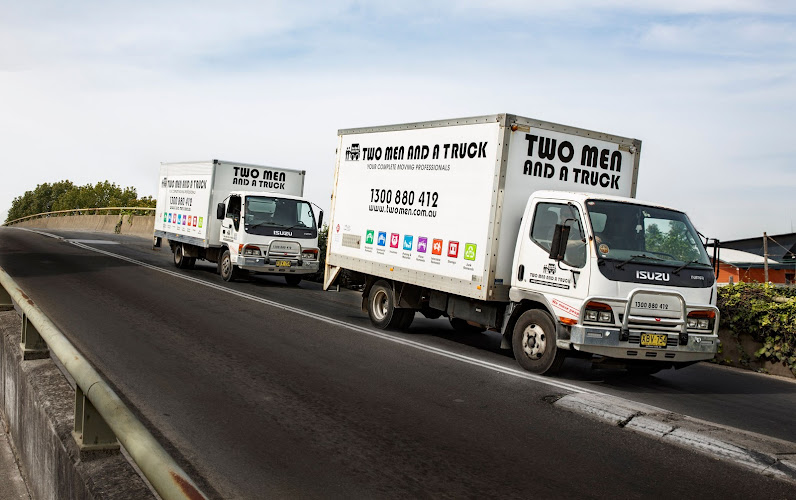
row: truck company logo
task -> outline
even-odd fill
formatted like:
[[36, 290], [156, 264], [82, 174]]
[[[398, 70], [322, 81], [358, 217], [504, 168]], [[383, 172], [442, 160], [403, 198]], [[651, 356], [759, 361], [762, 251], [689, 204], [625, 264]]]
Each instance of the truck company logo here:
[[390, 247], [393, 248], [398, 248], [400, 239], [399, 234], [395, 233], [391, 233]]
[[346, 148], [345, 161], [358, 161], [360, 156], [360, 147], [358, 143], [356, 143]]
[[387, 237], [386, 232], [379, 231], [378, 236], [378, 241], [377, 245], [380, 246], [386, 246], [386, 241]]
[[374, 241], [374, 231], [372, 230], [368, 230], [367, 229], [366, 234], [365, 244], [372, 245]]
[[548, 264], [543, 267], [543, 273], [547, 274], [551, 274], [551, 275], [556, 273], [556, 265], [551, 263], [552, 264]]
[[640, 270], [636, 272], [636, 278], [654, 281], [662, 281], [666, 282], [670, 281], [670, 277], [669, 273], [659, 272], [654, 272]]
[[477, 245], [475, 244], [470, 243], [466, 243], [464, 252], [463, 256], [465, 260], [475, 261], [476, 252], [476, 249]]
[[411, 235], [404, 235], [403, 244], [403, 250], [410, 251], [412, 250], [413, 244], [413, 236]]
[[426, 237], [418, 237], [417, 247], [417, 251], [420, 253], [426, 253], [428, 240]]
[[455, 241], [449, 241], [448, 247], [448, 251], [447, 253], [448, 257], [457, 258], [458, 256], [459, 246], [459, 242]]
[[274, 230], [273, 233], [276, 236], [287, 236], [292, 237], [293, 235], [292, 231]]
[[439, 239], [434, 239], [432, 243], [432, 254], [435, 255], [440, 255], [442, 254], [443, 244], [443, 240]]

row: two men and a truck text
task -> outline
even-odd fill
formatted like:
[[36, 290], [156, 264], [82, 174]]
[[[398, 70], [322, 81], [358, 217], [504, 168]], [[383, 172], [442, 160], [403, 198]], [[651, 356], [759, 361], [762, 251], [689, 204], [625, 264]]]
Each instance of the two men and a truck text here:
[[[344, 269], [364, 284], [361, 303], [376, 328], [406, 329], [418, 312], [429, 318], [448, 317], [454, 329], [468, 332], [490, 330], [502, 333], [502, 347], [512, 349], [520, 366], [534, 373], [555, 373], [567, 356], [592, 357], [625, 365], [630, 370], [647, 373], [713, 358], [719, 345], [714, 268], [701, 240], [685, 212], [635, 200], [641, 141], [507, 114], [480, 117], [343, 130], [339, 130], [323, 289], [333, 286]], [[318, 227], [310, 202], [302, 199], [304, 172], [214, 161], [162, 165], [155, 235], [169, 240], [177, 267], [190, 267], [198, 257], [217, 263], [221, 276], [229, 281], [245, 270], [281, 275], [296, 285], [303, 274], [318, 272]]]

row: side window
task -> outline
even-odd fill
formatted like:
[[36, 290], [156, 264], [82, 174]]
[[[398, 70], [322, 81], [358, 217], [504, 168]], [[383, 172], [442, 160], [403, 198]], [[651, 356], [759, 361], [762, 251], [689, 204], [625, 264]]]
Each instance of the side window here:
[[585, 266], [586, 260], [586, 245], [583, 241], [582, 225], [579, 211], [571, 205], [547, 203], [539, 203], [535, 210], [530, 237], [533, 241], [547, 252], [550, 251], [552, 239], [556, 224], [564, 224], [570, 227], [570, 231], [564, 259], [564, 263], [574, 267], [581, 268]]
[[229, 200], [227, 207], [227, 211], [226, 216], [232, 218], [235, 230], [239, 230], [241, 209], [241, 198], [238, 196], [232, 196]]

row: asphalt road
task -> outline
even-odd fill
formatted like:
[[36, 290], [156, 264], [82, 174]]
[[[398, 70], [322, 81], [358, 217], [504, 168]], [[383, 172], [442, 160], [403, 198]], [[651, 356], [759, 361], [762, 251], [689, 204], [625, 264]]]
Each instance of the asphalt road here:
[[549, 403], [573, 387], [613, 394], [712, 421], [796, 442], [793, 417], [796, 406], [796, 383], [705, 365], [635, 379], [619, 372], [595, 371], [584, 361], [570, 360], [557, 378], [525, 377], [510, 355], [498, 350], [499, 338], [490, 334], [459, 336], [442, 321], [417, 320], [408, 334], [372, 331], [356, 292], [324, 292], [314, 283], [295, 289], [272, 277], [226, 285], [209, 265], [190, 271], [174, 270], [168, 248], [155, 250], [143, 239], [103, 234], [56, 232], [69, 239], [92, 240], [82, 244], [131, 259], [124, 260], [20, 229], [0, 228], [0, 264], [106, 377], [163, 444], [209, 494], [222, 498], [388, 498], [392, 497], [475, 498], [594, 498], [749, 497], [796, 498], [793, 485], [754, 473], [740, 467], [561, 410]]

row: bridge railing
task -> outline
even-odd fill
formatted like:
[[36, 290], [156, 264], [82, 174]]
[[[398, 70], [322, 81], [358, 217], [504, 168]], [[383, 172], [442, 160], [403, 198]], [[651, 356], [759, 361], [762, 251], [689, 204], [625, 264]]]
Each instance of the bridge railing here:
[[4, 225], [9, 226], [18, 223], [30, 220], [48, 217], [56, 217], [78, 215], [100, 215], [103, 213], [110, 215], [118, 214], [123, 215], [154, 215], [156, 209], [148, 207], [99, 207], [95, 208], [87, 208], [64, 210], [40, 213], [8, 221]]
[[205, 495], [191, 479], [168, 454], [85, 358], [4, 270], [0, 267], [0, 310], [8, 310], [16, 306], [22, 312], [21, 347], [24, 360], [45, 358], [53, 354], [75, 381], [75, 408], [73, 436], [81, 450], [97, 450], [118, 449], [120, 442], [152, 486], [164, 500], [179, 499], [207, 499]]

